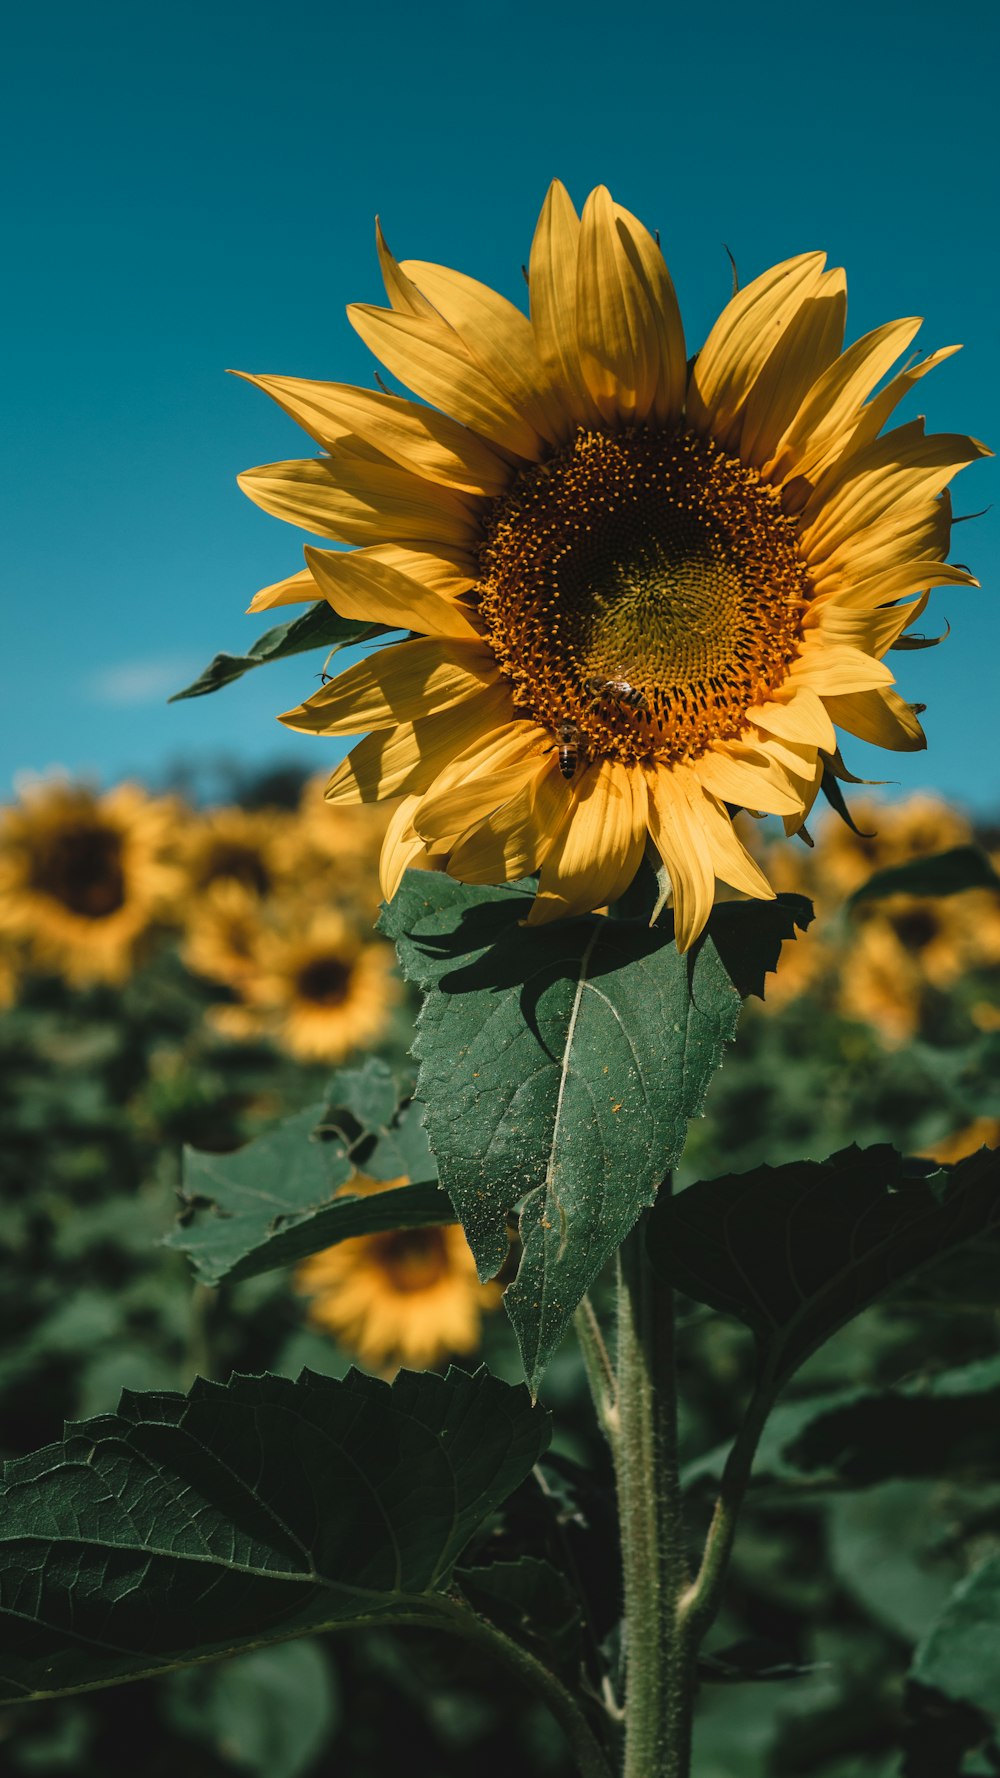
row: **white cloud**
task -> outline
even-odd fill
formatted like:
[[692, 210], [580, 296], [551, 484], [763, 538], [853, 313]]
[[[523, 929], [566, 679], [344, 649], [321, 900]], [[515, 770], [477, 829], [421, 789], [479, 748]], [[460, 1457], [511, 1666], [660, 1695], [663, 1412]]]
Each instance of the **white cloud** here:
[[200, 665], [194, 657], [176, 655], [120, 662], [106, 666], [88, 677], [85, 688], [89, 701], [108, 706], [122, 707], [161, 703], [189, 683], [197, 674]]

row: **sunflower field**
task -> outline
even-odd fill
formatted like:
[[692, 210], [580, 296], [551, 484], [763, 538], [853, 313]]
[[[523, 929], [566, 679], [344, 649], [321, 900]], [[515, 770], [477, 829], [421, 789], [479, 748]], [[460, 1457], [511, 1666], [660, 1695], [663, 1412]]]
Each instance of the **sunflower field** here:
[[810, 252], [740, 285], [694, 351], [658, 239], [599, 186], [579, 211], [556, 180], [534, 228], [524, 310], [460, 271], [378, 250], [388, 306], [352, 304], [350, 322], [403, 392], [281, 376], [248, 377], [305, 430], [319, 454], [245, 471], [240, 485], [263, 510], [325, 541], [250, 606], [280, 617], [243, 655], [218, 654], [179, 698], [214, 696], [248, 672], [299, 656], [315, 690], [281, 720], [334, 744], [332, 775], [262, 777], [221, 807], [129, 782], [104, 790], [66, 774], [25, 779], [0, 816], [4, 1289], [0, 1771], [22, 1774], [383, 1778], [503, 1778], [989, 1778], [1000, 1769], [1000, 833], [933, 795], [881, 796], [846, 763], [854, 742], [910, 753], [926, 744], [910, 685], [937, 636], [918, 629], [933, 589], [979, 584], [952, 555], [951, 479], [990, 452], [974, 438], [892, 421], [897, 405], [952, 349], [904, 361], [918, 323], [888, 322], [845, 346], [846, 278]]

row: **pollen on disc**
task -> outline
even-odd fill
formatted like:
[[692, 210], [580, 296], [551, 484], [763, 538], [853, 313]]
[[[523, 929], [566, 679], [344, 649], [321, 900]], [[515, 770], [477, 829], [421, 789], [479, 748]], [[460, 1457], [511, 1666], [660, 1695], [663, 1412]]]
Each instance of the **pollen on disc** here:
[[779, 497], [751, 468], [691, 434], [634, 430], [616, 434], [581, 430], [562, 454], [524, 471], [489, 516], [480, 555], [479, 604], [490, 643], [523, 711], [556, 732], [569, 723], [589, 756], [674, 761], [696, 758], [717, 740], [737, 738], [747, 726], [746, 711], [779, 688], [799, 650], [803, 615], [810, 595], [806, 568], [796, 546], [796, 520], [783, 512]]

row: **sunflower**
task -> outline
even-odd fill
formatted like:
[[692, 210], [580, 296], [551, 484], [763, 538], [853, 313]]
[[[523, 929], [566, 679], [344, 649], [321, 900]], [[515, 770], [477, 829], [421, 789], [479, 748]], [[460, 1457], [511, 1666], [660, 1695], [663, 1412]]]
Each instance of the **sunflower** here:
[[326, 774], [320, 774], [304, 784], [290, 839], [289, 861], [298, 893], [363, 908], [373, 919], [379, 902], [378, 861], [387, 826], [388, 810], [378, 805], [331, 808], [325, 801]]
[[[308, 1316], [313, 1323], [332, 1334], [372, 1369], [392, 1372], [404, 1363], [422, 1369], [452, 1354], [472, 1353], [479, 1344], [482, 1312], [498, 1305], [501, 1293], [497, 1284], [480, 1285], [473, 1256], [460, 1226], [448, 1225], [386, 1232], [350, 1239], [309, 1258], [295, 1272], [296, 1289], [312, 1298]], [[359, 1175], [338, 1195], [365, 1196], [407, 1184], [406, 1178], [381, 1183]]]
[[267, 1036], [298, 1060], [337, 1063], [355, 1049], [377, 1042], [385, 1031], [401, 992], [391, 948], [381, 941], [365, 942], [340, 910], [286, 900], [261, 909], [239, 884], [216, 885], [193, 929], [185, 955], [188, 966], [233, 990], [234, 1002], [211, 1009], [210, 1022], [228, 1036], [243, 1039]]
[[397, 262], [377, 235], [389, 308], [353, 304], [347, 313], [360, 336], [419, 401], [334, 383], [250, 376], [324, 448], [324, 457], [257, 467], [239, 481], [263, 509], [354, 550], [306, 549], [307, 570], [261, 592], [251, 610], [324, 595], [340, 614], [414, 634], [351, 667], [282, 719], [292, 728], [335, 736], [370, 730], [329, 781], [331, 802], [401, 797], [382, 852], [383, 891], [390, 896], [407, 864], [436, 865], [473, 884], [540, 875], [530, 923], [593, 910], [622, 895], [650, 842], [671, 884], [677, 943], [686, 948], [704, 928], [719, 882], [753, 898], [774, 893], [732, 826], [736, 808], [781, 815], [789, 832], [802, 826], [837, 743], [836, 728], [894, 750], [925, 746], [916, 708], [901, 699], [883, 657], [924, 609], [930, 587], [975, 583], [966, 569], [948, 564], [951, 477], [986, 448], [962, 435], [926, 436], [920, 419], [881, 435], [900, 398], [954, 347], [908, 365], [872, 394], [919, 328], [913, 319], [886, 324], [843, 351], [846, 280], [815, 251], [782, 262], [733, 295], [690, 365], [675, 290], [656, 240], [600, 186], [578, 215], [558, 181], [543, 204], [529, 260], [530, 316], [467, 275], [426, 262]]
[[197, 899], [219, 882], [236, 882], [256, 897], [265, 897], [284, 884], [289, 878], [288, 855], [295, 820], [282, 810], [247, 810], [237, 806], [223, 806], [193, 817], [185, 832], [183, 854], [189, 896]]
[[19, 803], [0, 812], [0, 923], [7, 935], [25, 943], [32, 963], [61, 973], [73, 984], [123, 981], [133, 968], [137, 944], [158, 917], [167, 916], [178, 887], [178, 874], [167, 855], [177, 827], [177, 808], [173, 800], [149, 798], [137, 785], [125, 784], [103, 795], [68, 780], [38, 782], [25, 790]]

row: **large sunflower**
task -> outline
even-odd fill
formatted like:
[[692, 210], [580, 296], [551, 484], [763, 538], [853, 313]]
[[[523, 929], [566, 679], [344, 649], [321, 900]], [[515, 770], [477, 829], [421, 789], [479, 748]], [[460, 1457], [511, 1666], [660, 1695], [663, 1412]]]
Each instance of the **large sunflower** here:
[[756, 898], [773, 892], [733, 829], [733, 809], [781, 814], [792, 831], [804, 822], [840, 729], [895, 750], [925, 746], [915, 708], [899, 697], [883, 657], [922, 610], [931, 586], [974, 583], [966, 569], [948, 564], [950, 477], [986, 449], [963, 435], [926, 436], [920, 419], [879, 436], [898, 402], [952, 347], [908, 366], [871, 394], [918, 331], [915, 319], [886, 324], [843, 351], [846, 279], [814, 252], [780, 263], [733, 296], [690, 365], [678, 305], [658, 243], [602, 186], [589, 196], [581, 219], [558, 181], [545, 199], [529, 258], [530, 317], [467, 275], [425, 262], [397, 262], [377, 238], [390, 308], [355, 305], [347, 311], [361, 337], [422, 403], [334, 383], [253, 377], [326, 451], [324, 457], [258, 467], [239, 479], [262, 508], [354, 551], [306, 549], [307, 571], [262, 591], [252, 610], [324, 595], [340, 614], [416, 634], [355, 665], [283, 718], [291, 727], [332, 736], [372, 730], [332, 776], [331, 802], [402, 797], [383, 848], [383, 889], [390, 895], [407, 864], [436, 865], [471, 883], [540, 876], [531, 922], [598, 908], [625, 891], [651, 838], [671, 883], [678, 944], [688, 946], [705, 925], [719, 883]]
[[[498, 1305], [502, 1294], [497, 1283], [480, 1285], [474, 1259], [460, 1225], [395, 1230], [350, 1239], [310, 1257], [296, 1270], [296, 1288], [311, 1297], [309, 1319], [337, 1338], [372, 1369], [392, 1372], [402, 1363], [421, 1369], [448, 1356], [473, 1352], [479, 1344], [482, 1312]], [[406, 1184], [406, 1178], [381, 1183], [358, 1175], [339, 1195], [366, 1196]]]
[[166, 918], [176, 897], [179, 876], [168, 855], [177, 829], [177, 806], [169, 799], [151, 799], [135, 784], [123, 784], [101, 796], [81, 784], [60, 780], [40, 781], [25, 791], [19, 803], [0, 812], [0, 929], [26, 946], [30, 957], [38, 967], [53, 968], [75, 984], [123, 981], [131, 971], [139, 942], [157, 917]]

